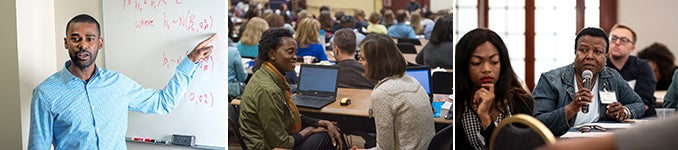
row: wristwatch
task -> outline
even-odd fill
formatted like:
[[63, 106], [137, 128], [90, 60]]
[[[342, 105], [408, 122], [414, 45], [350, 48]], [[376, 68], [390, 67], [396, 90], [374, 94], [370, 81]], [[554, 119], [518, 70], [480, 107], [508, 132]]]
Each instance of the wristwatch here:
[[623, 106], [624, 114], [625, 112], [626, 116], [625, 118], [617, 118], [618, 121], [622, 122], [627, 119], [633, 119], [633, 117], [630, 112], [630, 111], [627, 107]]

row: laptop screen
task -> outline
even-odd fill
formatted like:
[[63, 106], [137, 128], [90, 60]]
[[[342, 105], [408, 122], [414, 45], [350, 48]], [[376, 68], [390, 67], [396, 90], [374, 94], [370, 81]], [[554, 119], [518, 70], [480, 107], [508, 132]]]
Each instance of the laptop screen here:
[[427, 93], [428, 94], [430, 95], [431, 94], [430, 89], [430, 69], [426, 68], [422, 68], [410, 69], [408, 68], [406, 72], [407, 74], [407, 75], [411, 76], [417, 80], [423, 87]]
[[338, 68], [335, 66], [308, 65], [307, 65], [302, 65], [300, 73], [299, 90], [298, 92], [308, 91], [329, 92], [334, 93], [336, 90], [336, 85], [338, 73]]

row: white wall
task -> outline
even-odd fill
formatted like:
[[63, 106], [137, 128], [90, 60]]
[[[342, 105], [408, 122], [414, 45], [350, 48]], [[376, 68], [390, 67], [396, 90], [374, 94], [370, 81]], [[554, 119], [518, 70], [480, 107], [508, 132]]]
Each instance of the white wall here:
[[675, 6], [678, 6], [678, 1], [672, 0], [655, 0], [651, 1], [625, 0], [618, 0], [618, 23], [624, 24], [634, 29], [638, 37], [636, 44], [636, 50], [632, 53], [635, 55], [644, 48], [655, 42], [663, 43], [673, 52], [674, 56], [678, 56], [678, 17], [675, 17]]
[[451, 11], [453, 4], [454, 3], [450, 0], [430, 0], [430, 10], [435, 13], [436, 12], [439, 10], [445, 9], [449, 9]]
[[23, 147], [26, 147], [30, 122], [30, 116], [29, 112], [33, 89], [41, 82], [56, 71], [51, 62], [55, 61], [55, 55], [54, 51], [49, 51], [55, 47], [48, 43], [54, 43], [53, 38], [49, 35], [54, 35], [55, 33], [53, 28], [54, 24], [54, 6], [52, 1], [36, 0], [16, 0], [17, 12], [17, 31], [18, 53], [20, 86], [21, 116]]

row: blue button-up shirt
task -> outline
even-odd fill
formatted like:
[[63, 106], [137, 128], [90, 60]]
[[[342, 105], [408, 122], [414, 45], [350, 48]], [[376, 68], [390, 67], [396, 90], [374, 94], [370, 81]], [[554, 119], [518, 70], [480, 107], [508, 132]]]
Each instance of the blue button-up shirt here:
[[412, 39], [417, 39], [414, 29], [410, 26], [404, 23], [397, 23], [388, 28], [388, 35], [393, 38]]
[[99, 149], [126, 149], [125, 136], [128, 123], [128, 110], [149, 113], [163, 114], [172, 111], [185, 91], [187, 86], [192, 78], [198, 65], [185, 58], [176, 68], [176, 72], [167, 85], [162, 90], [146, 89], [128, 77], [116, 72], [97, 67], [95, 72], [88, 82], [74, 76], [66, 69], [71, 65], [70, 61], [66, 62], [65, 67], [58, 72], [52, 75], [34, 89], [31, 107], [30, 131], [28, 149], [49, 150], [52, 143], [56, 150], [69, 150], [84, 149], [88, 150]]

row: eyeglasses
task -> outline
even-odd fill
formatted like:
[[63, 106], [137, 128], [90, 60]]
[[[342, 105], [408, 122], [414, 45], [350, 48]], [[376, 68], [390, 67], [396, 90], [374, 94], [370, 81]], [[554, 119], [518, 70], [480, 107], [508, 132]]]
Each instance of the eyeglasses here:
[[633, 42], [633, 41], [625, 37], [618, 37], [614, 35], [610, 37], [610, 41], [611, 43], [615, 43], [616, 41], [620, 41], [621, 44], [625, 44]]
[[578, 131], [583, 133], [585, 132], [589, 132], [593, 129], [594, 129], [598, 130], [602, 132], [606, 132], [607, 129], [601, 126], [597, 125], [584, 125], [582, 126], [577, 129]]

